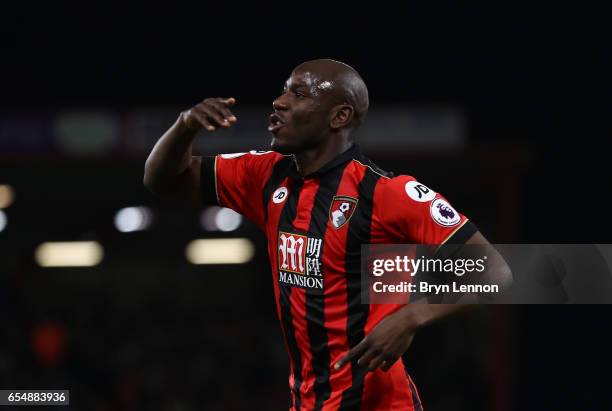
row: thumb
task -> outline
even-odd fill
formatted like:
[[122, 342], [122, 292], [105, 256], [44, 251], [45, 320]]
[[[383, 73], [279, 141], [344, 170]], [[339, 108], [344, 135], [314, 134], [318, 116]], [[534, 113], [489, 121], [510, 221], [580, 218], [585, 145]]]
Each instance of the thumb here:
[[229, 98], [225, 99], [224, 98], [223, 103], [227, 106], [231, 106], [235, 104], [236, 103], [236, 99], [232, 97]]

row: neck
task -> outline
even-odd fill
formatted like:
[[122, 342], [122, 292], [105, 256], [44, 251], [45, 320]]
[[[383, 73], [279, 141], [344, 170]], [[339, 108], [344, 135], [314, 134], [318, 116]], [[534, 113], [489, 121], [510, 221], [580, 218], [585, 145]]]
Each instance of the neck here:
[[305, 176], [314, 173], [340, 154], [349, 149], [353, 143], [342, 136], [335, 136], [327, 139], [318, 146], [295, 155], [293, 156], [296, 163], [298, 172], [301, 176]]

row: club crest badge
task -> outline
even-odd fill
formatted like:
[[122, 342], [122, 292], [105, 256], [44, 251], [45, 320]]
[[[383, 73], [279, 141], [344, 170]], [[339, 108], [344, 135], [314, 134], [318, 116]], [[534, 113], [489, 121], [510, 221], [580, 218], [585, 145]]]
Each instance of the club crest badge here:
[[357, 206], [358, 200], [355, 198], [347, 196], [334, 196], [330, 207], [329, 214], [330, 219], [333, 225], [336, 229], [340, 228], [349, 221], [353, 214]]

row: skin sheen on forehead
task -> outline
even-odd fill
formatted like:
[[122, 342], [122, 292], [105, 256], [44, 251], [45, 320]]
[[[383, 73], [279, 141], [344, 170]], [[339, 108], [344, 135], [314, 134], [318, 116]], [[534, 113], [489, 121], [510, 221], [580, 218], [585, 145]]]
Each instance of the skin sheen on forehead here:
[[[333, 81], [320, 79], [320, 77], [310, 72], [306, 72], [302, 74], [302, 80], [305, 86], [309, 89], [310, 93], [314, 96], [318, 96], [321, 91], [328, 91], [332, 89], [335, 84]], [[291, 83], [291, 78], [286, 81], [288, 87]]]
[[318, 89], [323, 90], [329, 90], [333, 88], [334, 86], [334, 82], [332, 81], [324, 80], [326, 81], [322, 81], [317, 87]]

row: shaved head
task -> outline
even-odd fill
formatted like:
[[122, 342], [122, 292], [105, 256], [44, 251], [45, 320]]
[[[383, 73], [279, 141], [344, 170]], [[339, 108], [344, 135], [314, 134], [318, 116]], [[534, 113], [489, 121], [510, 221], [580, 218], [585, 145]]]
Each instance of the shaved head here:
[[273, 102], [274, 113], [270, 117], [269, 131], [273, 134], [271, 149], [284, 154], [297, 154], [316, 151], [330, 153], [347, 148], [353, 139], [354, 133], [364, 120], [367, 114], [369, 105], [368, 90], [361, 76], [351, 67], [341, 62], [330, 59], [318, 59], [305, 62], [293, 69], [280, 94]]
[[359, 126], [363, 121], [368, 113], [369, 103], [368, 91], [365, 83], [357, 71], [347, 64], [331, 59], [317, 59], [304, 62], [294, 69], [294, 72], [303, 72], [308, 74], [310, 91], [314, 95], [319, 95], [323, 93], [330, 95], [332, 104], [348, 104], [352, 106], [354, 111], [354, 126]]

